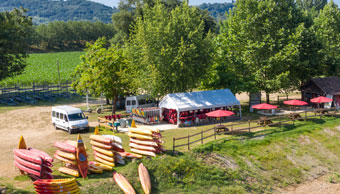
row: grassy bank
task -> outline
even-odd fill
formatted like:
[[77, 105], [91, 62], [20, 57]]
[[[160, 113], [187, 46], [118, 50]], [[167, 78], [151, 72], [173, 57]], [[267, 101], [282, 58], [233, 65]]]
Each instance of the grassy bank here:
[[[265, 130], [252, 133], [245, 133], [234, 136], [219, 136], [218, 140], [202, 145], [197, 145], [194, 150], [176, 153], [169, 152], [155, 158], [146, 158], [142, 160], [126, 160], [127, 164], [123, 166], [117, 166], [115, 170], [126, 176], [138, 193], [143, 193], [138, 179], [137, 166], [142, 161], [148, 169], [152, 178], [153, 193], [236, 193], [272, 193], [278, 188], [300, 183], [327, 174], [334, 174], [340, 170], [340, 130], [336, 127], [340, 126], [340, 118], [332, 117], [324, 117], [320, 119], [311, 119], [306, 122], [298, 121], [293, 125], [285, 125], [281, 127], [270, 127]], [[100, 175], [90, 175], [88, 179], [78, 179], [83, 193], [122, 193], [112, 180], [112, 172], [107, 172]], [[194, 133], [202, 128], [186, 128], [167, 131], [163, 133], [167, 142], [165, 146], [171, 149], [171, 138], [175, 135], [183, 136], [186, 132]], [[88, 147], [88, 154], [92, 160], [92, 151], [89, 144], [89, 134], [83, 134], [82, 136]], [[118, 134], [123, 140], [125, 149], [127, 148], [128, 138], [125, 134]], [[24, 178], [17, 176], [14, 185], [23, 182], [29, 182]], [[56, 177], [66, 177], [55, 171], [61, 165], [57, 162], [54, 168]], [[52, 155], [56, 149], [51, 147], [47, 152]], [[25, 190], [32, 192], [34, 188], [30, 185]], [[75, 139], [76, 135], [67, 136], [67, 139]], [[112, 133], [106, 129], [100, 133]]]

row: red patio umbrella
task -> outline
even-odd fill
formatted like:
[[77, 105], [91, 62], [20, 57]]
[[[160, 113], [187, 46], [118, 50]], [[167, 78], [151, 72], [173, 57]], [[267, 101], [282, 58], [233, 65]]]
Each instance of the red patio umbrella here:
[[323, 96], [319, 96], [321, 97], [318, 97], [311, 99], [311, 102], [316, 103], [326, 103], [334, 101], [333, 100], [329, 98]]
[[284, 101], [284, 104], [288, 105], [297, 106], [303, 106], [309, 104], [307, 102], [299, 100], [287, 100], [289, 101]]
[[217, 111], [213, 111], [205, 114], [209, 117], [219, 117], [217, 118], [222, 117], [227, 117], [235, 114], [235, 113], [231, 111], [221, 110], [215, 110]]
[[[218, 110], [214, 111], [204, 114], [209, 117], [214, 117], [218, 118], [222, 117], [226, 117], [234, 115], [235, 113], [231, 111], [221, 110]], [[221, 120], [220, 123], [221, 125]]]
[[257, 109], [266, 110], [277, 109], [277, 106], [268, 104], [266, 103], [262, 103], [264, 104], [260, 104], [254, 105], [252, 107], [253, 109]]

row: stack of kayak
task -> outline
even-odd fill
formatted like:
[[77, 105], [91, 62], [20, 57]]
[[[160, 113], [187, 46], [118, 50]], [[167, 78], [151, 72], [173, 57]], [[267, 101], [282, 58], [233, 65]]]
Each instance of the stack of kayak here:
[[158, 129], [154, 130], [155, 129], [141, 128], [129, 128], [129, 131], [128, 135], [130, 138], [129, 147], [130, 145], [130, 150], [135, 153], [148, 156], [157, 156], [155, 155], [164, 151], [164, 150], [162, 146], [163, 140], [162, 142], [162, 137]]
[[47, 193], [52, 194], [57, 193], [69, 193], [80, 194], [80, 190], [78, 185], [75, 179], [73, 178], [69, 178], [71, 179], [40, 179], [33, 182], [36, 192], [36, 193], [47, 194]]
[[117, 152], [124, 152], [124, 151], [121, 138], [111, 135], [91, 135], [90, 138], [91, 139], [90, 144], [91, 144], [93, 149], [94, 157], [95, 162], [90, 163], [93, 164], [103, 168], [105, 170], [112, 171], [114, 166], [115, 166], [115, 162], [122, 164], [124, 164], [124, 161], [119, 153], [118, 155]]
[[58, 148], [54, 155], [54, 158], [64, 163], [65, 165], [59, 168], [59, 172], [73, 176], [78, 177], [80, 175], [85, 178], [86, 176], [87, 178], [88, 168], [87, 156], [83, 142], [79, 134], [78, 137], [77, 141], [72, 141], [68, 140], [64, 142], [55, 142], [54, 146]]
[[21, 135], [19, 143], [18, 148], [17, 148], [13, 150], [14, 156], [14, 165], [20, 170], [22, 174], [26, 174], [25, 173], [29, 176], [34, 179], [49, 179], [53, 178], [51, 169], [53, 160], [48, 154], [40, 150], [31, 148], [27, 148], [23, 137]]

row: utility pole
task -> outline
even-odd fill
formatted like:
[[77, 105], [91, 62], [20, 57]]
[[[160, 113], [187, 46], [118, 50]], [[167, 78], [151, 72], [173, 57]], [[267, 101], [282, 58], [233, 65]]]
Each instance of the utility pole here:
[[60, 66], [59, 61], [58, 59], [56, 63], [57, 63], [58, 79], [58, 84], [60, 88]]

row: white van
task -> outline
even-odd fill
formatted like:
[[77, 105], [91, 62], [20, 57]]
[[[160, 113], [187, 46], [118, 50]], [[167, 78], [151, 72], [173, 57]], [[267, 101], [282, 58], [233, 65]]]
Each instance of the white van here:
[[56, 130], [57, 129], [59, 128], [68, 131], [68, 133], [72, 134], [74, 132], [83, 131], [88, 132], [89, 130], [89, 126], [87, 118], [81, 110], [82, 109], [72, 107], [70, 106], [57, 106], [52, 108], [52, 122]]
[[138, 96], [131, 96], [126, 98], [125, 103], [126, 112], [130, 113], [132, 109], [139, 108], [154, 107], [155, 104], [154, 104], [153, 100], [151, 100], [150, 96], [146, 95], [140, 95]]

